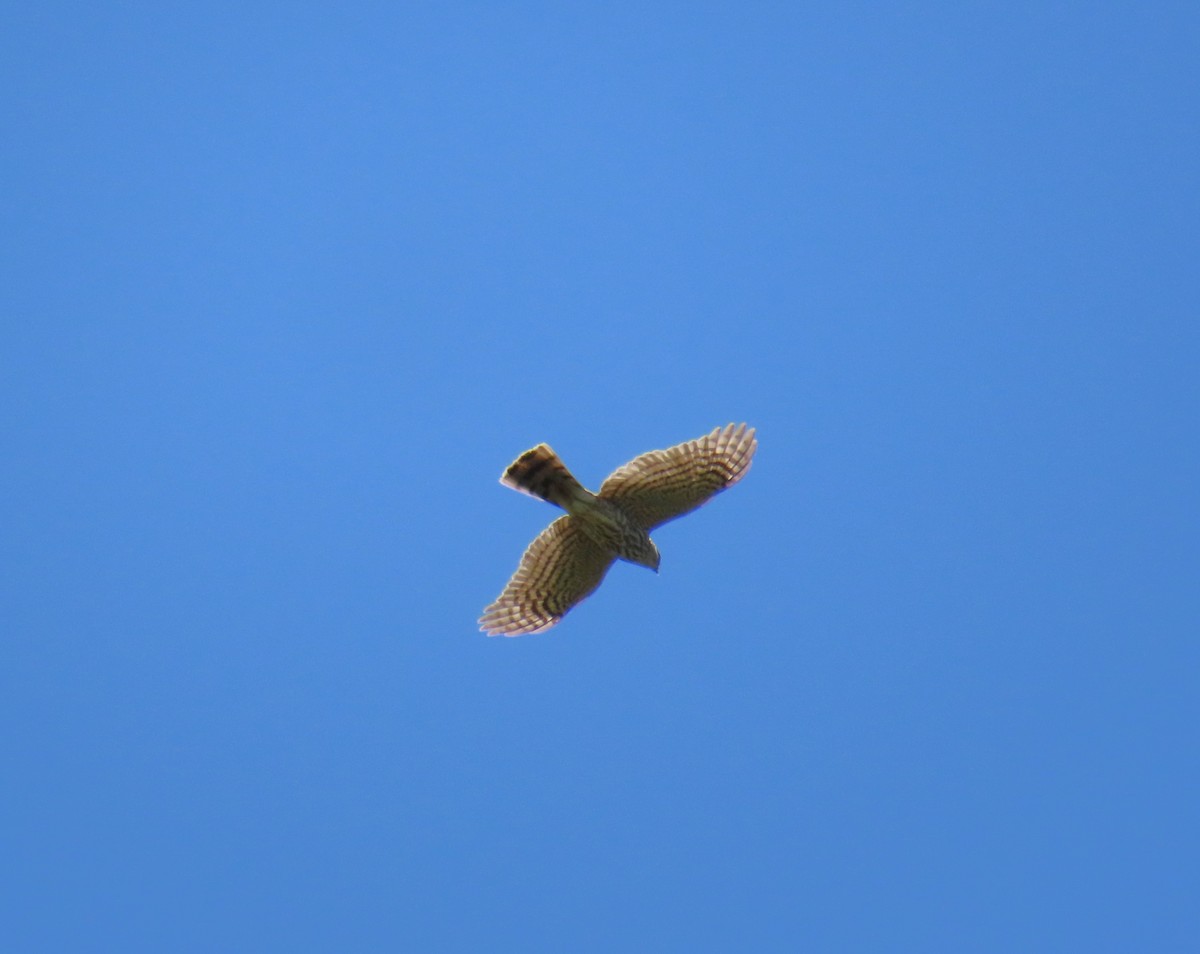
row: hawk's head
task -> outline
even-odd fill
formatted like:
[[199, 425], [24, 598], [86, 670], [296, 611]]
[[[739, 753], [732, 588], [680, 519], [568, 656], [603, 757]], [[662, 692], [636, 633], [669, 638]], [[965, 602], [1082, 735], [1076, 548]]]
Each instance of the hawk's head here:
[[649, 537], [645, 536], [632, 548], [622, 553], [622, 557], [633, 563], [644, 566], [658, 572], [660, 564], [660, 553], [657, 547]]

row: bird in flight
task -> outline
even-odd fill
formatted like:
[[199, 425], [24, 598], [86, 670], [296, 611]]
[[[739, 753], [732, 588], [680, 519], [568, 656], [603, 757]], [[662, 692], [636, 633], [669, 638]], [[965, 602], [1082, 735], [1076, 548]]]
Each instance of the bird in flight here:
[[619, 558], [658, 571], [661, 556], [648, 532], [697, 508], [741, 479], [749, 469], [757, 446], [754, 429], [744, 424], [716, 428], [704, 436], [667, 449], [645, 453], [612, 472], [595, 495], [583, 487], [546, 443], [523, 453], [501, 476], [500, 483], [554, 504], [568, 512], [554, 522], [528, 546], [516, 571], [496, 601], [486, 608], [478, 623], [488, 635], [515, 636], [547, 630], [599, 586], [612, 563]]

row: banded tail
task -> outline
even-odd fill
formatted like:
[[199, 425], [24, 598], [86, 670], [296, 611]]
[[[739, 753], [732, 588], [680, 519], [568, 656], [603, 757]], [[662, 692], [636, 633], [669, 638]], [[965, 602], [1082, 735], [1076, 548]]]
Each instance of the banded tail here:
[[525, 452], [507, 468], [499, 481], [504, 485], [550, 502], [565, 509], [572, 500], [592, 496], [574, 477], [551, 448], [543, 443]]

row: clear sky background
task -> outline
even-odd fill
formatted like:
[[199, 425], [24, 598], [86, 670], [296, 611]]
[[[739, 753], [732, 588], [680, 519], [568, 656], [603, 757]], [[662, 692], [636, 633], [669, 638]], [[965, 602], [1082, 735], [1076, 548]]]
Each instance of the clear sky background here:
[[[1200, 931], [1198, 306], [1200, 299], [1200, 16], [1194, 3], [1038, 3], [7, 4], [0, 20], [3, 126], [0, 255], [0, 640], [2, 947], [7, 951], [789, 950], [844, 951], [1189, 951]], [[748, 479], [695, 515], [659, 530], [662, 574], [619, 563], [599, 592], [547, 635], [488, 640], [474, 623], [555, 511], [496, 483], [516, 454], [546, 440], [589, 487], [626, 459], [744, 419], [759, 428], [760, 450]]]

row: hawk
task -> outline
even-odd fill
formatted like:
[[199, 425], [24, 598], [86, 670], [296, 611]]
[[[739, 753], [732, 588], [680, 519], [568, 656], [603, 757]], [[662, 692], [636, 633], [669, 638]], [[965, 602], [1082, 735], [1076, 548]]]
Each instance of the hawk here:
[[744, 424], [715, 428], [711, 433], [668, 449], [648, 452], [617, 469], [603, 482], [597, 495], [587, 491], [574, 477], [551, 448], [543, 443], [522, 454], [501, 476], [500, 483], [554, 504], [567, 511], [542, 532], [525, 551], [517, 570], [496, 601], [486, 608], [478, 623], [488, 635], [515, 636], [547, 630], [599, 586], [612, 563], [619, 558], [658, 571], [661, 556], [648, 532], [697, 508], [741, 479], [748, 471], [757, 446], [754, 429]]

